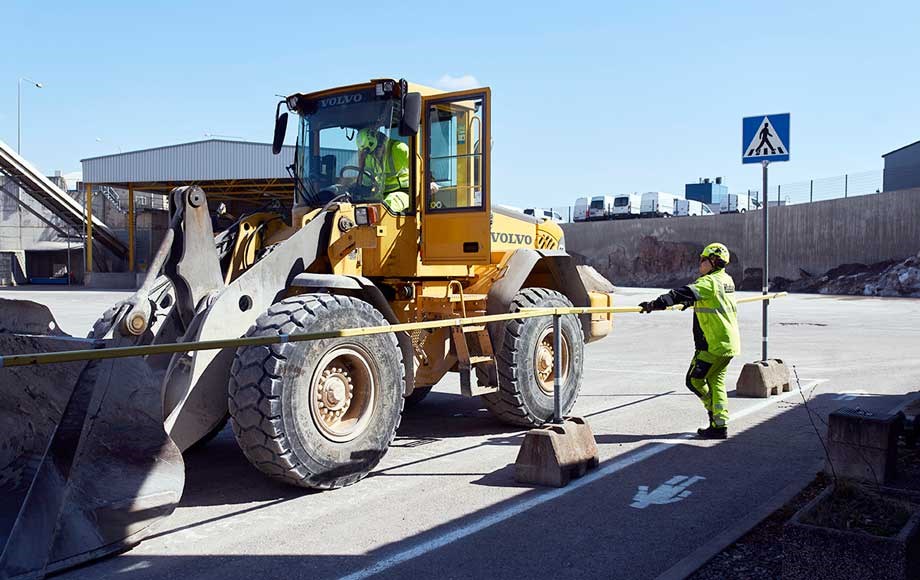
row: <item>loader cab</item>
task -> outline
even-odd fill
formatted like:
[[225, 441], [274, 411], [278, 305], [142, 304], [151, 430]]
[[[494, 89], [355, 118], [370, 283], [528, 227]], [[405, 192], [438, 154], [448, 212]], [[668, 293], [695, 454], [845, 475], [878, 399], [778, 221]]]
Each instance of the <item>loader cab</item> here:
[[[490, 144], [490, 89], [484, 88], [448, 93], [418, 87], [421, 92], [410, 92], [407, 81], [376, 80], [369, 83], [314, 93], [290, 95], [285, 101], [289, 110], [296, 113], [299, 125], [295, 158], [290, 170], [295, 182], [295, 208], [316, 208], [347, 195], [352, 204], [381, 204], [391, 214], [417, 220], [421, 263], [427, 265], [475, 265], [491, 263]], [[408, 151], [408, 170], [405, 208], [397, 211], [383, 203], [387, 192], [378, 182], [375, 187], [365, 158], [371, 154], [359, 147], [358, 136], [363, 129], [378, 135], [378, 140]], [[284, 115], [277, 115], [274, 151], [280, 151], [284, 135]], [[404, 220], [400, 228], [411, 225]]]
[[[371, 203], [382, 204], [389, 193], [401, 192], [405, 202], [398, 207], [383, 206], [392, 213], [410, 215], [415, 213], [414, 181], [412, 177], [414, 138], [418, 130], [420, 95], [408, 93], [406, 81], [380, 80], [371, 83], [305, 95], [295, 94], [286, 99], [287, 108], [298, 114], [298, 132], [294, 162], [289, 169], [295, 182], [295, 208], [315, 208], [346, 196], [355, 205]], [[279, 140], [283, 140], [283, 120], [279, 116], [276, 125], [275, 150], [280, 151]], [[400, 176], [388, 181], [386, 176]]]

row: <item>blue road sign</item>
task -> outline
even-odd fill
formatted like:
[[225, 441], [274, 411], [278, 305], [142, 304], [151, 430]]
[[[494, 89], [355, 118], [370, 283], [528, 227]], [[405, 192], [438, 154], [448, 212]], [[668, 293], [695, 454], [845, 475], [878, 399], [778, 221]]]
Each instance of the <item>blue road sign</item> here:
[[742, 163], [759, 163], [763, 161], [775, 162], [789, 160], [790, 130], [790, 113], [781, 114], [763, 115], [743, 118]]

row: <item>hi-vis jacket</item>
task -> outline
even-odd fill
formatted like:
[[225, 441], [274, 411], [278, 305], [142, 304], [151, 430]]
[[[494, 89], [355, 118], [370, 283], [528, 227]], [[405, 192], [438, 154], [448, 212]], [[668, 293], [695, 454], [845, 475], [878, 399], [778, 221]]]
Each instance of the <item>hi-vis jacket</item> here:
[[381, 191], [385, 194], [395, 191], [409, 189], [409, 149], [406, 144], [390, 138], [385, 146], [381, 162], [373, 155], [367, 155], [365, 165], [365, 169], [379, 181], [383, 187]]
[[740, 354], [740, 338], [737, 320], [737, 308], [734, 281], [722, 268], [700, 277], [694, 283], [670, 291], [655, 300], [666, 306], [681, 304], [694, 307], [693, 333], [696, 350], [708, 352], [718, 356], [732, 357]]

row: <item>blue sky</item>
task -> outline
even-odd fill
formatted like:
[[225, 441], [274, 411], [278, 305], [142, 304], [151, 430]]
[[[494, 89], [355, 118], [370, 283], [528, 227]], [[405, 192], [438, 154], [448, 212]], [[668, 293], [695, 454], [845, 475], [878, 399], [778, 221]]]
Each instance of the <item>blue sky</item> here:
[[683, 184], [705, 176], [723, 175], [731, 191], [758, 186], [759, 168], [740, 164], [741, 117], [752, 114], [792, 112], [792, 162], [772, 166], [771, 181], [781, 183], [881, 168], [881, 154], [920, 138], [920, 77], [914, 73], [920, 59], [919, 2], [575, 2], [556, 3], [344, 2], [145, 2], [4, 0], [0, 47], [0, 139], [16, 145], [16, 80], [24, 75], [44, 83], [43, 90], [23, 85], [23, 154], [47, 172], [79, 170], [80, 158], [200, 139], [209, 134], [269, 142], [277, 93], [306, 92], [381, 76], [403, 77], [427, 85], [463, 83], [466, 76], [493, 87], [493, 199], [521, 206], [569, 204], [578, 195], [654, 190], [683, 192]]

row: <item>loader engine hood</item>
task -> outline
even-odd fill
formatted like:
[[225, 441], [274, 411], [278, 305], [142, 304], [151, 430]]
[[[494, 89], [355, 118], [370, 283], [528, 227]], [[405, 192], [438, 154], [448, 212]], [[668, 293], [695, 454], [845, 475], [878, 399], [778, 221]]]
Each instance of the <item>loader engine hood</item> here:
[[564, 250], [564, 237], [562, 229], [554, 221], [538, 219], [511, 208], [498, 205], [493, 207], [491, 234], [493, 251], [510, 251], [522, 248], [529, 248], [545, 250]]

